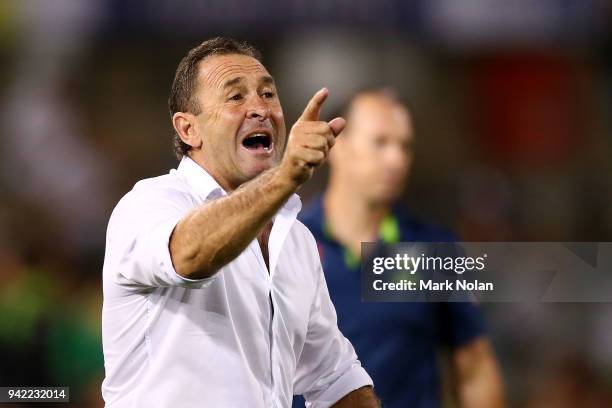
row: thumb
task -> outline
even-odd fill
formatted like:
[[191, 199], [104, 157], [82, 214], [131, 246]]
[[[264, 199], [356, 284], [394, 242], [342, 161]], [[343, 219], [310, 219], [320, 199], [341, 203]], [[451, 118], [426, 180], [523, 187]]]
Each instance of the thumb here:
[[346, 126], [346, 121], [343, 117], [337, 117], [328, 122], [328, 124], [334, 134], [334, 136], [338, 136], [344, 129]]

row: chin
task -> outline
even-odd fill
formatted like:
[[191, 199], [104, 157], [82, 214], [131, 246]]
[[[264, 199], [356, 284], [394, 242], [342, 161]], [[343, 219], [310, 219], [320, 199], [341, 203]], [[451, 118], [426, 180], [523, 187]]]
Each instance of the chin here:
[[371, 196], [371, 201], [379, 204], [380, 205], [390, 206], [394, 204], [401, 197], [401, 193], [396, 190], [391, 191], [387, 190], [385, 191], [379, 191]]

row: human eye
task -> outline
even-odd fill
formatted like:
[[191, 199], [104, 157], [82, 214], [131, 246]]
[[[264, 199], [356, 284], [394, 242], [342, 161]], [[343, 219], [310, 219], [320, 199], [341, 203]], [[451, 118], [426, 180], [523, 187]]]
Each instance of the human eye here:
[[276, 93], [272, 91], [266, 91], [262, 93], [262, 96], [267, 99], [270, 99], [275, 97], [276, 95]]
[[231, 96], [230, 96], [229, 100], [238, 101], [243, 99], [243, 98], [242, 94], [238, 93]]
[[374, 148], [380, 149], [384, 147], [386, 144], [386, 140], [383, 136], [379, 135], [376, 135], [371, 141], [372, 144]]

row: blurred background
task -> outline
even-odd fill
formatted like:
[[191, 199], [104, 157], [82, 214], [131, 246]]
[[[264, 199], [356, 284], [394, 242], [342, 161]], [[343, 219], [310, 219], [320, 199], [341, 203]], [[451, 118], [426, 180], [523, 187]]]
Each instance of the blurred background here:
[[[176, 66], [188, 49], [210, 36], [225, 35], [251, 41], [263, 51], [265, 65], [276, 78], [289, 127], [314, 91], [325, 85], [332, 91], [327, 114], [352, 92], [365, 86], [392, 85], [410, 105], [416, 128], [416, 158], [404, 199], [405, 205], [423, 218], [450, 227], [465, 241], [612, 241], [612, 2], [604, 0], [272, 0], [152, 0], [140, 1], [102, 0], [0, 0], [0, 367], [0, 386], [68, 385], [73, 399], [85, 406], [101, 406], [100, 385], [103, 375], [100, 330], [102, 266], [106, 223], [116, 202], [140, 179], [163, 174], [178, 164], [171, 150], [171, 127], [166, 101]], [[600, 303], [517, 304], [482, 304], [506, 383], [510, 407], [612, 407], [612, 305]], [[324, 187], [326, 171], [322, 171], [300, 192], [305, 203]]]

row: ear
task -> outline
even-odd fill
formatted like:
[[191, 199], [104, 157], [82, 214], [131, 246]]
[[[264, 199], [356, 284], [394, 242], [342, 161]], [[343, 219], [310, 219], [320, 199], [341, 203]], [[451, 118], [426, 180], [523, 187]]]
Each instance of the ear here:
[[199, 149], [202, 145], [202, 141], [195, 125], [195, 115], [184, 112], [176, 112], [172, 118], [173, 127], [183, 142], [195, 149]]
[[341, 161], [345, 153], [345, 142], [341, 132], [336, 138], [334, 145], [329, 151], [328, 162], [331, 166], [335, 166], [338, 161]]

